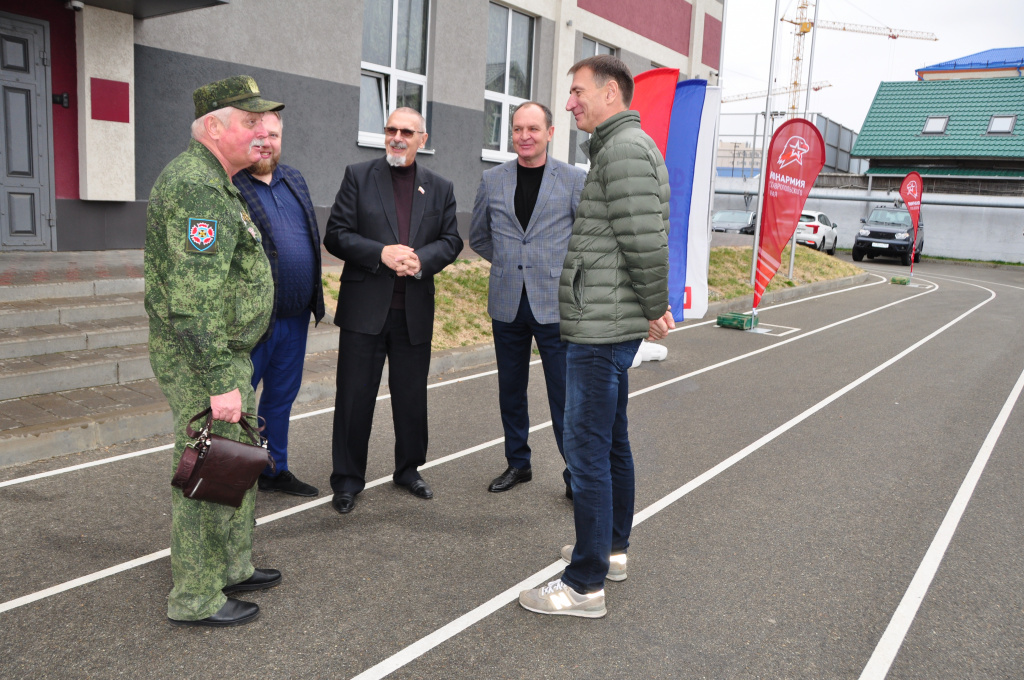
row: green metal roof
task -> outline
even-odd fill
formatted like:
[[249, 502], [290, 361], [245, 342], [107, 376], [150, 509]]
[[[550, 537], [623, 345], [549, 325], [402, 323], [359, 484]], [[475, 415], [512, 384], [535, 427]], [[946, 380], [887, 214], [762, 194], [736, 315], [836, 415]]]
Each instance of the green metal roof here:
[[[852, 151], [852, 156], [876, 159], [886, 158], [927, 159], [949, 158], [1024, 159], [1024, 78], [988, 78], [981, 79], [887, 82], [881, 83]], [[992, 115], [1017, 115], [1016, 123], [1011, 134], [986, 134]], [[944, 134], [922, 134], [928, 116], [949, 116]]]
[[879, 176], [896, 176], [903, 177], [911, 171], [916, 171], [924, 177], [939, 178], [943, 177], [1004, 178], [1009, 179], [1024, 178], [1024, 170], [990, 169], [946, 168], [878, 167], [872, 167], [864, 174]]

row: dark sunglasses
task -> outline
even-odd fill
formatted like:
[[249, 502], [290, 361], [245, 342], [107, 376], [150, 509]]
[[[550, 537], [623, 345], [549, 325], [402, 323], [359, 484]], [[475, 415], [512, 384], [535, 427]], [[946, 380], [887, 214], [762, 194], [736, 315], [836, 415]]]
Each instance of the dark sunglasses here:
[[390, 136], [394, 136], [401, 132], [402, 136], [410, 137], [423, 131], [419, 131], [408, 129], [388, 126], [384, 128], [385, 133]]

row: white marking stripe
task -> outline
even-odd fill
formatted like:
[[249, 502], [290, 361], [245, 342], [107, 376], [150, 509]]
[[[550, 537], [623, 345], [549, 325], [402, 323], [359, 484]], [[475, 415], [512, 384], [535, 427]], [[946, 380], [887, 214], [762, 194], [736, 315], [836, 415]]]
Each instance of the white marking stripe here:
[[[173, 443], [160, 446], [67, 467], [0, 482], [0, 488], [67, 473], [100, 465], [111, 463], [156, 452], [172, 449], [175, 445]], [[497, 374], [496, 369], [455, 379], [436, 383], [428, 384], [428, 390]], [[333, 412], [334, 406], [291, 416], [288, 420], [293, 421]], [[377, 401], [382, 401], [390, 398], [390, 393], [377, 396]], [[541, 360], [530, 361], [530, 365], [540, 364]]]
[[1024, 388], [1024, 372], [1022, 372], [996, 419], [932, 541], [906, 592], [861, 675], [859, 680], [880, 680], [886, 676], [904, 640], [942, 560], [1004, 427]]
[[[937, 285], [934, 289], [904, 298], [827, 326], [718, 363], [637, 391], [630, 394], [631, 398], [744, 359], [815, 334], [820, 331], [902, 303], [930, 293], [938, 289]], [[120, 565], [96, 573], [0, 604], [0, 614], [18, 607], [100, 579], [123, 570]], [[323, 505], [331, 501], [331, 497], [327, 496], [257, 519], [257, 525], [261, 525]], [[418, 469], [422, 470], [439, 465], [504, 442], [503, 437], [428, 462]], [[392, 477], [382, 477], [367, 484], [365, 488], [371, 488], [389, 481]], [[531, 433], [550, 426], [551, 420], [528, 429]], [[169, 549], [152, 555], [169, 556]], [[144, 564], [152, 560], [145, 558], [138, 559], [147, 560], [138, 564]], [[798, 301], [783, 304], [792, 304]]]
[[[173, 443], [124, 454], [14, 479], [0, 482], [0, 488], [67, 473], [100, 465], [111, 463], [173, 448]], [[887, 278], [879, 276], [879, 281], [780, 303], [765, 308], [762, 312], [793, 304], [797, 304], [827, 296], [844, 293], [888, 282]], [[464, 377], [428, 385], [428, 390], [497, 374], [496, 369]], [[290, 416], [290, 421], [298, 420], [334, 412], [334, 406]], [[671, 333], [717, 322], [714, 320], [684, 326], [668, 331]], [[378, 401], [390, 398], [390, 394], [378, 396]], [[530, 365], [541, 364], [540, 360], [530, 361]]]

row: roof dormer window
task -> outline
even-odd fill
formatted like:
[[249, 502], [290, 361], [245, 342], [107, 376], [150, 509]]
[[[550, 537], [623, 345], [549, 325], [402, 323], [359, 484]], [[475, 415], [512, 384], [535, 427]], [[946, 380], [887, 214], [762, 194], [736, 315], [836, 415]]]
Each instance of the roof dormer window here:
[[944, 134], [945, 132], [949, 117], [947, 116], [928, 116], [922, 131], [923, 134]]
[[1015, 125], [1016, 115], [992, 115], [989, 124], [987, 131], [988, 134], [1012, 134]]

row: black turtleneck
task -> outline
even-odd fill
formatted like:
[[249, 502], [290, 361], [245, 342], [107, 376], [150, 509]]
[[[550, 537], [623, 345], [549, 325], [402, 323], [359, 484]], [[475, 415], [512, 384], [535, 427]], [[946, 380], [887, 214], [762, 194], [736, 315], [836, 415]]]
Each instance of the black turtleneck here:
[[517, 163], [517, 183], [514, 198], [514, 210], [521, 227], [525, 231], [528, 226], [537, 201], [546, 165], [530, 168]]

